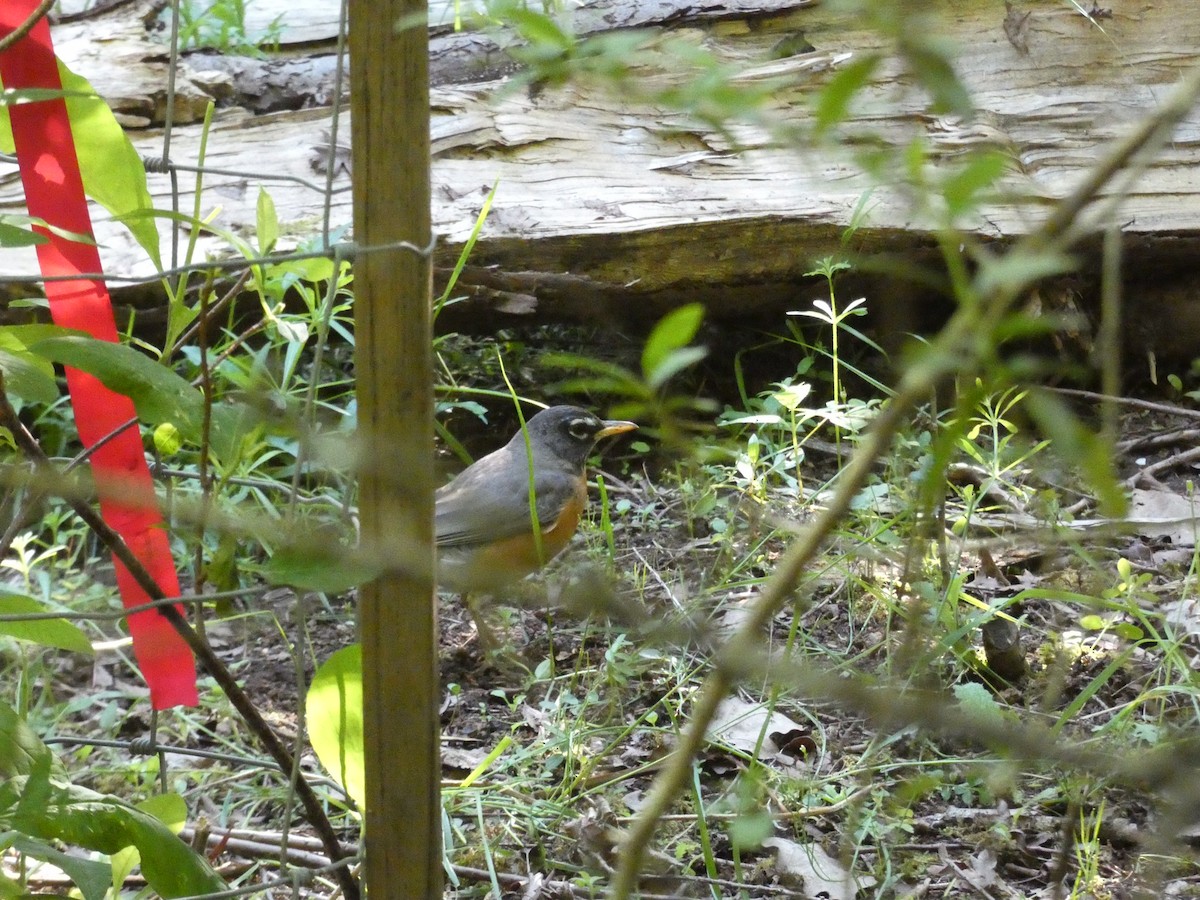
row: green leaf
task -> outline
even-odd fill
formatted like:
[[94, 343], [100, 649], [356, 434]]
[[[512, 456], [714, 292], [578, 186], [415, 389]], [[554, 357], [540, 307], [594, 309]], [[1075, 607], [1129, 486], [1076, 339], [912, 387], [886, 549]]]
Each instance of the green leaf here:
[[335, 652], [316, 672], [306, 698], [306, 719], [310, 738], [314, 751], [324, 767], [342, 785], [362, 812], [366, 809], [363, 726], [363, 704], [361, 646], [354, 644]]
[[319, 257], [292, 260], [272, 266], [271, 274], [281, 279], [289, 274], [311, 283], [319, 283], [332, 279], [334, 274], [334, 263], [331, 259]]
[[261, 254], [265, 255], [271, 251], [277, 241], [279, 233], [279, 223], [275, 205], [272, 198], [264, 189], [260, 187], [256, 206], [257, 220], [257, 232], [258, 244]]
[[[157, 818], [121, 801], [78, 786], [56, 782], [48, 803], [23, 806], [12, 824], [34, 839], [62, 842], [107, 854], [114, 854], [131, 845], [137, 848], [141, 858], [141, 869], [151, 888], [161, 896], [170, 898], [219, 892], [226, 889], [225, 883], [202, 856], [196, 853]], [[9, 784], [21, 790], [26, 777], [10, 779]]]
[[112, 881], [112, 868], [110, 864], [100, 861], [88, 859], [62, 852], [43, 841], [31, 839], [23, 836], [15, 836], [9, 844], [12, 848], [31, 857], [51, 864], [67, 874], [83, 896], [84, 900], [103, 900]]
[[1115, 625], [1113, 630], [1118, 636], [1127, 641], [1136, 642], [1143, 640], [1145, 636], [1144, 631], [1139, 627], [1131, 623], [1122, 622]]
[[879, 55], [873, 53], [853, 60], [837, 69], [836, 73], [820, 91], [816, 108], [815, 123], [815, 130], [818, 135], [846, 119], [848, 115], [849, 106], [855, 95], [872, 79], [882, 60]]
[[[90, 89], [83, 92], [72, 91], [61, 89], [37, 88], [20, 88], [0, 90], [0, 108], [26, 103], [41, 102], [72, 97], [80, 97], [89, 98], [97, 96]], [[11, 133], [7, 127], [7, 116], [4, 116], [4, 127], [0, 129], [0, 144], [11, 149]], [[6, 139], [9, 143], [3, 143]]]
[[[59, 60], [59, 72], [64, 91], [43, 92], [52, 96], [64, 96], [86, 194], [119, 220], [132, 211], [152, 208], [152, 200], [147, 187], [144, 164], [107, 104], [95, 91], [86, 79], [74, 73]], [[124, 222], [156, 266], [161, 268], [158, 230], [151, 220]], [[0, 147], [9, 153], [14, 150], [7, 106], [0, 102]]]
[[[36, 367], [41, 376], [54, 380], [54, 366], [36, 354], [30, 352], [29, 344], [35, 341], [41, 341], [43, 337], [50, 337], [69, 333], [55, 325], [0, 325], [0, 350], [5, 350], [13, 356], [19, 356], [26, 364]], [[20, 301], [13, 300], [11, 306], [17, 306]], [[57, 389], [54, 396], [58, 395]]]
[[470, 258], [483, 226], [488, 216], [498, 188], [499, 182], [498, 177], [488, 194], [485, 198], [472, 230], [459, 255], [448, 279], [444, 291], [434, 302], [433, 318], [435, 323], [441, 311], [450, 300], [454, 289], [466, 264]]
[[982, 723], [994, 726], [1003, 726], [1005, 721], [1004, 713], [992, 694], [983, 685], [973, 682], [954, 685], [953, 692], [962, 711], [969, 716], [978, 720]]
[[[154, 817], [167, 826], [173, 834], [178, 834], [186, 822], [187, 812], [186, 803], [180, 795], [173, 793], [165, 793], [152, 796], [136, 804], [137, 809]], [[136, 846], [129, 846], [110, 855], [111, 873], [110, 881], [114, 896], [119, 896], [126, 879], [141, 862], [141, 854]]]
[[955, 72], [949, 57], [954, 50], [949, 45], [928, 36], [911, 36], [902, 43], [902, 51], [906, 57], [913, 74], [931, 95], [931, 110], [937, 114], [952, 114], [968, 118], [974, 114], [974, 105], [965, 85]]
[[643, 376], [647, 382], [653, 382], [658, 368], [665, 363], [672, 352], [684, 347], [695, 337], [704, 316], [704, 306], [699, 303], [691, 303], [680, 307], [667, 314], [657, 323], [647, 339], [643, 352], [641, 361]]
[[[77, 93], [66, 101], [86, 193], [117, 219], [135, 210], [152, 208], [153, 202], [147, 186], [145, 170], [141, 158], [104, 100], [96, 94], [86, 79], [70, 71], [60, 60], [59, 67], [64, 88]], [[152, 222], [125, 222], [126, 226], [154, 264], [161, 269], [158, 231]]]
[[[200, 391], [173, 371], [129, 346], [102, 341], [78, 334], [42, 339], [31, 346], [32, 351], [54, 362], [74, 367], [94, 375], [108, 388], [132, 399], [140, 419], [155, 426], [170, 422], [188, 440], [196, 444], [201, 441], [205, 399]], [[213, 407], [211, 414], [211, 445], [219, 458], [233, 459], [244, 431], [246, 409], [242, 405], [225, 402]]]
[[[10, 325], [0, 327], [0, 347], [17, 352], [27, 351], [34, 343], [47, 338], [80, 333], [75, 331], [51, 324], [29, 324], [27, 325]], [[52, 365], [45, 363], [45, 371], [53, 376], [54, 369]], [[48, 303], [42, 307], [48, 310]]]
[[13, 819], [14, 823], [18, 823], [22, 817], [36, 813], [44, 809], [48, 805], [53, 792], [50, 780], [53, 757], [47, 756], [34, 760], [32, 769], [19, 785], [19, 799]]
[[[26, 893], [21, 884], [9, 877], [2, 871], [0, 871], [0, 900], [17, 900], [26, 896]], [[16, 838], [16, 833], [8, 833]], [[0, 834], [0, 840], [5, 836]]]
[[1115, 454], [1112, 447], [1098, 435], [1088, 429], [1060, 398], [1042, 389], [1030, 390], [1024, 404], [1033, 420], [1051, 442], [1051, 447], [1058, 457], [1079, 469], [1096, 495], [1101, 516], [1119, 517], [1125, 514], [1127, 498], [1118, 478], [1114, 463]]
[[675, 375], [703, 359], [707, 354], [707, 349], [703, 347], [684, 347], [672, 351], [666, 355], [648, 375], [647, 381], [650, 387], [655, 390], [660, 388]]
[[1074, 270], [1077, 266], [1077, 262], [1068, 255], [1052, 249], [1040, 249], [1013, 253], [1006, 253], [1000, 256], [979, 255], [980, 270], [975, 283], [975, 291], [981, 295], [1003, 292], [1020, 292], [1035, 281]]
[[318, 544], [306, 541], [278, 548], [264, 569], [264, 577], [271, 583], [330, 594], [341, 594], [379, 575], [383, 567], [370, 563], [351, 549], [338, 543]]
[[[93, 649], [89, 639], [77, 626], [65, 619], [40, 619], [29, 621], [0, 621], [0, 634], [48, 647], [91, 654]], [[12, 593], [0, 587], [0, 615], [17, 615], [42, 614], [50, 611], [42, 604], [30, 597]]]
[[176, 373], [129, 346], [98, 340], [84, 335], [66, 335], [44, 339], [32, 345], [33, 351], [54, 362], [76, 368], [96, 376], [106, 387], [133, 400], [140, 418], [153, 424], [171, 422], [198, 437], [203, 399], [201, 393]]
[[575, 46], [575, 38], [562, 29], [551, 17], [512, 2], [501, 12], [529, 43], [540, 48], [548, 48], [561, 53], [568, 53]]
[[29, 227], [22, 227], [7, 221], [8, 216], [0, 216], [0, 247], [23, 247], [46, 243], [48, 238], [34, 232]]
[[61, 774], [61, 768], [48, 748], [11, 706], [0, 700], [0, 780], [20, 775], [27, 775], [40, 765], [50, 764], [55, 774]]
[[1015, 340], [1025, 340], [1054, 335], [1059, 332], [1081, 327], [1087, 321], [1081, 316], [1048, 312], [1030, 312], [1016, 311], [1005, 316], [996, 326], [992, 334], [996, 346]]
[[134, 871], [140, 862], [140, 854], [135, 846], [129, 846], [108, 855], [111, 868], [111, 884], [113, 897], [120, 897], [125, 882]]
[[0, 349], [0, 370], [3, 374], [5, 391], [28, 401], [50, 404], [58, 398], [59, 394], [52, 367], [42, 359], [28, 353], [15, 353], [5, 349]]
[[736, 846], [743, 848], [751, 848], [760, 847], [764, 841], [775, 833], [776, 825], [774, 820], [769, 811], [761, 806], [757, 806], [751, 809], [739, 811], [733, 821], [729, 823], [729, 834]]
[[162, 823], [174, 833], [178, 834], [186, 823], [187, 815], [187, 807], [186, 802], [182, 796], [173, 792], [154, 795], [136, 804], [138, 809], [153, 816]]
[[956, 217], [971, 210], [976, 203], [976, 198], [981, 191], [991, 187], [1009, 166], [1009, 157], [998, 151], [988, 151], [973, 154], [966, 165], [946, 179], [942, 189], [948, 211], [951, 217]]
[[20, 228], [28, 235], [32, 235], [36, 240], [25, 241], [25, 244], [38, 244], [45, 243], [45, 238], [39, 233], [28, 230], [25, 226], [31, 227], [35, 225], [52, 233], [68, 240], [91, 245], [95, 245], [95, 241], [88, 235], [75, 232], [49, 224], [43, 218], [19, 214], [0, 214], [0, 223]]

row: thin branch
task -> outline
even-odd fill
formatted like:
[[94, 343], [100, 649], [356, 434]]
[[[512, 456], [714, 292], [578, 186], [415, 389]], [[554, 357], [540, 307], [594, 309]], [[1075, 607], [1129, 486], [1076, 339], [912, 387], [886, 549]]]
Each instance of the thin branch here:
[[[835, 494], [805, 533], [786, 551], [757, 602], [750, 606], [747, 617], [718, 654], [678, 744], [649, 791], [645, 805], [623, 839], [618, 867], [607, 896], [625, 900], [634, 893], [657, 823], [687, 784], [693, 758], [699, 752], [718, 706], [737, 681], [747, 674], [746, 667], [759, 643], [759, 633], [793, 593], [805, 568], [815, 558], [826, 538], [849, 511], [851, 502], [907, 417], [911, 408], [932, 392], [942, 377], [978, 357], [977, 336], [986, 332], [1011, 309], [1023, 284], [993, 284], [980, 304], [960, 308], [930, 347], [930, 353], [906, 372], [897, 393], [879, 415], [838, 480]], [[1141, 151], [1168, 139], [1174, 127], [1190, 112], [1200, 92], [1200, 68], [1173, 92], [1164, 105], [1121, 142], [1088, 175], [1081, 185], [1058, 205], [1042, 225], [1010, 251], [1015, 254], [1064, 248], [1082, 235], [1073, 227], [1079, 214], [1094, 200], [1102, 188]]]
[[43, 0], [39, 5], [21, 25], [0, 40], [0, 53], [4, 52], [25, 37], [41, 19], [47, 15], [57, 0]]
[[166, 606], [193, 603], [214, 603], [228, 599], [240, 599], [257, 594], [266, 593], [271, 587], [261, 587], [203, 594], [183, 595], [176, 598], [164, 598], [115, 611], [88, 613], [61, 611], [38, 613], [0, 614], [0, 622], [19, 622], [52, 620], [105, 622], [122, 620], [141, 612], [160, 609]]
[[[293, 756], [237, 682], [234, 675], [173, 605], [160, 607], [159, 613], [166, 618], [215, 680], [283, 773], [291, 778], [294, 768]], [[79, 498], [63, 497], [66, 501], [102, 542], [127, 569], [147, 595], [155, 600], [167, 599], [165, 593], [122, 539], [92, 507]], [[304, 807], [310, 824], [319, 834], [328, 856], [335, 864], [344, 858], [338, 839], [318, 797], [304, 778], [294, 778], [292, 784]], [[5, 393], [2, 373], [0, 373], [0, 424], [10, 429], [16, 443], [37, 468], [52, 471], [50, 460], [20, 420]], [[360, 894], [357, 879], [344, 867], [338, 867], [337, 877], [347, 900], [359, 900]]]
[[136, 427], [139, 422], [138, 416], [134, 416], [116, 427], [71, 459], [63, 471], [68, 472], [86, 462], [95, 452], [131, 428]]
[[691, 772], [691, 761], [699, 750], [719, 704], [746, 671], [747, 662], [755, 658], [761, 632], [779, 608], [792, 594], [803, 572], [822, 547], [826, 537], [850, 510], [852, 501], [872, 471], [876, 459], [887, 450], [896, 431], [906, 421], [909, 408], [928, 391], [939, 372], [929, 368], [929, 375], [909, 376], [909, 387], [901, 389], [876, 419], [865, 441], [860, 445], [838, 480], [838, 490], [810, 527], [788, 550], [777, 566], [758, 601], [751, 606], [743, 623], [716, 656], [713, 670], [705, 681], [680, 741], [653, 784], [641, 811], [623, 838], [619, 864], [608, 896], [627, 899], [635, 889], [645, 856], [659, 820], [686, 784]]
[[1114, 396], [1087, 390], [1057, 387], [1053, 387], [1049, 389], [1059, 394], [1097, 402], [1110, 402], [1133, 408], [1162, 413], [1168, 415], [1196, 419], [1200, 419], [1200, 410], [1191, 409], [1172, 404], [1163, 403], [1136, 398]]
[[[172, 356], [202, 329], [207, 329], [241, 291], [252, 274], [252, 269], [246, 268], [226, 291], [218, 302], [201, 313], [197, 318], [176, 340], [171, 347], [165, 350], [162, 355], [163, 361], [169, 360]], [[204, 285], [204, 289], [208, 289], [212, 280]]]

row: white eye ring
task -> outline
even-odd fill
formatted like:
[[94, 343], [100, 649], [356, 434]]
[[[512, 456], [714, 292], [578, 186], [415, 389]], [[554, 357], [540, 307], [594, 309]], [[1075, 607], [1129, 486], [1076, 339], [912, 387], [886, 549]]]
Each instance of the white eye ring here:
[[568, 432], [574, 437], [581, 440], [589, 438], [593, 431], [591, 422], [586, 419], [574, 419], [568, 423]]

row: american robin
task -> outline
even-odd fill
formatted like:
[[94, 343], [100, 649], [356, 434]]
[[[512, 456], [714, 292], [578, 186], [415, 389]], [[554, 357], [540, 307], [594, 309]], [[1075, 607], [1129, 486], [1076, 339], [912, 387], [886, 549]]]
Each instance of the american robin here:
[[635, 422], [600, 419], [582, 408], [556, 405], [536, 413], [506, 445], [474, 462], [436, 493], [435, 530], [438, 559], [438, 579], [440, 587], [467, 595], [482, 643], [492, 643], [471, 601], [470, 594], [491, 593], [543, 567], [565, 547], [576, 530], [587, 501], [586, 459], [599, 439], [637, 429]]

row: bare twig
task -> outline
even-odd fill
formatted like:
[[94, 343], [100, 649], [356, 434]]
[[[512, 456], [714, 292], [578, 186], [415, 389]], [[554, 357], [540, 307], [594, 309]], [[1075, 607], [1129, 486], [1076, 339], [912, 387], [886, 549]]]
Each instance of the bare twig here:
[[260, 587], [198, 595], [182, 595], [176, 598], [165, 598], [115, 611], [88, 613], [61, 611], [38, 613], [0, 614], [0, 622], [35, 621], [45, 621], [59, 619], [67, 621], [92, 621], [96, 622], [117, 621], [144, 611], [159, 609], [169, 605], [196, 603], [214, 603], [224, 600], [240, 599], [257, 594], [267, 592], [270, 588]]
[[1126, 479], [1124, 483], [1127, 487], [1148, 486], [1152, 487], [1161, 485], [1156, 476], [1193, 463], [1200, 458], [1200, 448], [1192, 447], [1139, 469], [1135, 474]]
[[23, 23], [7, 35], [0, 39], [0, 52], [4, 52], [26, 36], [41, 19], [48, 14], [56, 0], [43, 0]]
[[1115, 446], [1118, 455], [1124, 456], [1146, 450], [1182, 446], [1195, 446], [1200, 443], [1200, 429], [1193, 427], [1189, 428], [1181, 428], [1168, 431], [1158, 431], [1129, 438], [1118, 442]]
[[[271, 859], [280, 857], [280, 844], [282, 835], [278, 833], [255, 833], [236, 830], [218, 829], [206, 836], [206, 844], [209, 849], [220, 849], [248, 859]], [[288, 863], [308, 868], [321, 868], [329, 864], [328, 858], [319, 852], [324, 847], [318, 842], [307, 841], [298, 835], [288, 835], [285, 858]], [[179, 836], [190, 844], [197, 833], [192, 825], [184, 825]], [[357, 854], [357, 847], [347, 844], [341, 848], [347, 857]]]
[[1057, 393], [1090, 401], [1103, 402], [1113, 402], [1124, 406], [1186, 418], [1200, 419], [1200, 410], [1191, 409], [1172, 404], [1161, 403], [1137, 398], [1112, 396], [1088, 390], [1055, 387], [1050, 389]]

